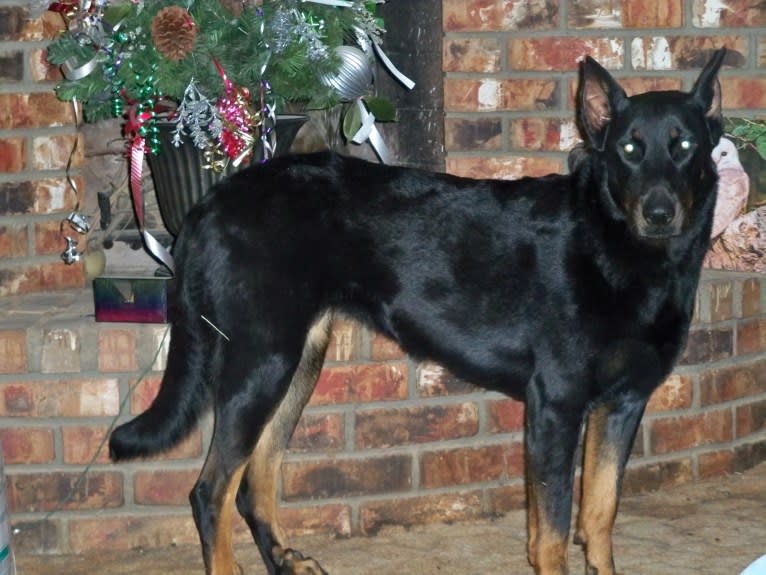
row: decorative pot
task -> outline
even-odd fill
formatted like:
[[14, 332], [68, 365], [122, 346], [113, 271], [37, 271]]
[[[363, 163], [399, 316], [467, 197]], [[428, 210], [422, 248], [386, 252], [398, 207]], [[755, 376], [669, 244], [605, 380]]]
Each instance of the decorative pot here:
[[[161, 139], [164, 144], [160, 154], [148, 154], [147, 158], [151, 171], [160, 211], [165, 227], [173, 236], [177, 236], [184, 218], [193, 205], [215, 184], [244, 166], [234, 167], [230, 161], [224, 170], [220, 172], [202, 167], [206, 164], [203, 151], [198, 148], [188, 139], [179, 148], [170, 143], [175, 124], [161, 121], [158, 125]], [[275, 123], [276, 141], [275, 156], [287, 154], [299, 130], [308, 118], [302, 115], [278, 115]], [[264, 155], [261, 143], [258, 139], [250, 164], [261, 161]]]

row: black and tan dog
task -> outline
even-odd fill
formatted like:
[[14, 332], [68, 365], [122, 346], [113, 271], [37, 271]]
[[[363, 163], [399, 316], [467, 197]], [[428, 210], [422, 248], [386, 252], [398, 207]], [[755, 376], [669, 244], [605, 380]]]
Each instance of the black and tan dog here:
[[507, 181], [474, 180], [376, 164], [326, 153], [277, 159], [236, 174], [204, 198], [187, 217], [176, 246], [177, 297], [167, 369], [157, 398], [145, 413], [114, 431], [109, 448], [114, 461], [151, 455], [176, 445], [209, 407], [215, 412], [214, 434], [205, 465], [190, 497], [208, 575], [233, 575], [239, 571], [232, 554], [230, 521], [235, 507], [247, 521], [270, 575], [323, 574], [318, 563], [289, 548], [277, 522], [277, 483], [284, 449], [320, 373], [334, 314], [346, 314], [387, 335], [413, 356], [438, 361], [460, 378], [525, 399], [529, 560], [538, 575], [566, 574], [576, 448], [585, 424], [582, 491], [576, 538], [584, 546], [589, 574], [613, 575], [612, 532], [623, 470], [648, 397], [669, 373], [687, 335], [701, 265], [710, 233], [718, 178], [710, 155], [722, 132], [721, 97], [717, 74], [725, 54], [722, 49], [714, 55], [689, 92], [651, 92], [630, 98], [601, 65], [588, 58], [581, 64], [577, 117], [588, 148], [573, 174]]

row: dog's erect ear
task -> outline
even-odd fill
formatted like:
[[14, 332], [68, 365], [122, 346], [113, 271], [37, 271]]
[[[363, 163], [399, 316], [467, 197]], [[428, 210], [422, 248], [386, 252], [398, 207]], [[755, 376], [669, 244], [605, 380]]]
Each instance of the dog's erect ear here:
[[580, 74], [577, 95], [577, 118], [581, 132], [592, 148], [602, 151], [605, 145], [609, 124], [615, 113], [619, 113], [627, 104], [627, 97], [625, 92], [622, 88], [602, 66], [589, 56], [580, 64]]
[[700, 74], [694, 85], [692, 93], [706, 111], [706, 116], [711, 142], [715, 146], [718, 142], [723, 132], [722, 100], [720, 83], [717, 76], [726, 54], [726, 48], [721, 48], [715, 52]]

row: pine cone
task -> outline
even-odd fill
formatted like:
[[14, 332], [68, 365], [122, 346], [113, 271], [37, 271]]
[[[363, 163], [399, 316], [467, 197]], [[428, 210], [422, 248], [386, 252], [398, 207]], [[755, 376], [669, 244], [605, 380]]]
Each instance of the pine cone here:
[[188, 12], [179, 6], [170, 6], [159, 11], [152, 20], [151, 33], [155, 46], [159, 52], [169, 59], [175, 61], [183, 60], [192, 50], [197, 33], [197, 27]]

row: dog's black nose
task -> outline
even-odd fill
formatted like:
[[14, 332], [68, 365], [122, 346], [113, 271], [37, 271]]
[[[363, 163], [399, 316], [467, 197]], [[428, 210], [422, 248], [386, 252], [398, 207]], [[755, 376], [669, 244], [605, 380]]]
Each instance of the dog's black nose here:
[[647, 224], [654, 227], [663, 227], [669, 225], [674, 219], [676, 215], [676, 203], [667, 189], [663, 188], [653, 188], [646, 196], [641, 207], [642, 211], [642, 215]]

